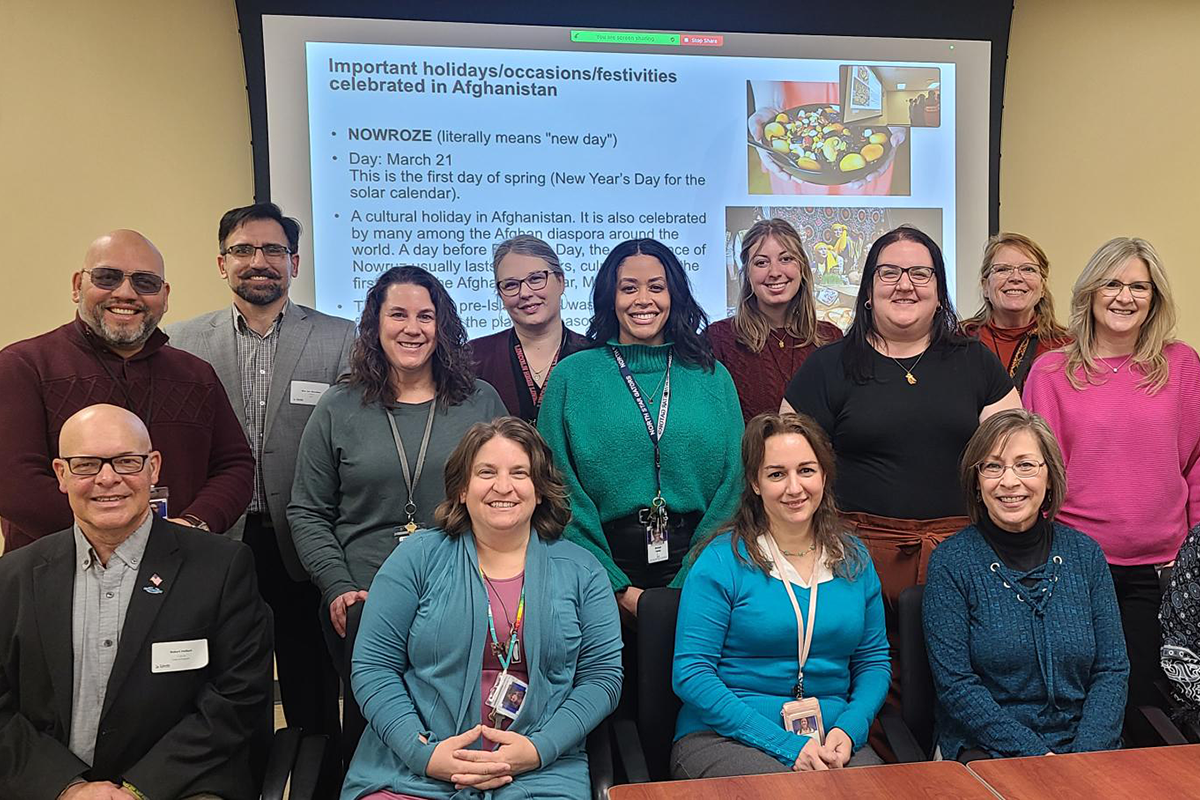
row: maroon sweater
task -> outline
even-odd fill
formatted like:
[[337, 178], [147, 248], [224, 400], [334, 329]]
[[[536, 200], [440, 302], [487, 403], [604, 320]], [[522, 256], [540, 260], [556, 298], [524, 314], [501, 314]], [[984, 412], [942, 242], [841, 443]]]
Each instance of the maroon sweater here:
[[127, 360], [106, 349], [78, 319], [40, 336], [11, 344], [0, 352], [0, 495], [0, 512], [7, 551], [71, 526], [73, 518], [66, 496], [60, 493], [50, 460], [58, 455], [58, 435], [64, 422], [82, 408], [102, 402], [129, 408], [147, 422], [153, 446], [163, 454], [159, 485], [169, 488], [169, 515], [193, 514], [208, 523], [214, 532], [224, 532], [236, 522], [251, 500], [255, 464], [243, 430], [212, 367], [205, 361], [167, 345], [168, 336], [156, 330], [142, 350]]
[[[756, 415], [767, 412], [778, 412], [788, 384], [808, 356], [818, 348], [814, 346], [799, 346], [799, 340], [777, 329], [771, 329], [766, 346], [757, 354], [736, 340], [732, 317], [710, 324], [705, 332], [713, 348], [715, 357], [730, 371], [737, 391], [745, 422], [749, 422]], [[828, 322], [818, 320], [817, 328], [824, 345], [844, 338], [840, 329]], [[778, 347], [781, 336], [785, 347]]]

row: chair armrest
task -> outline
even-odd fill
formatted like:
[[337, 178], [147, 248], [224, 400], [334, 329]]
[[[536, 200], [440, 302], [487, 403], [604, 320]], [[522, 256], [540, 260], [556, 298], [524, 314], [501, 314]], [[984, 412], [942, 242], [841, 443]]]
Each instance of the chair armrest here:
[[650, 777], [642, 746], [635, 723], [630, 718], [614, 718], [612, 722], [615, 742], [617, 747], [617, 751], [627, 779], [630, 783], [649, 783]]
[[311, 800], [315, 797], [328, 736], [320, 735], [308, 735], [300, 742], [295, 766], [293, 770], [289, 796], [289, 800]]
[[1150, 736], [1149, 746], [1176, 745], [1188, 744], [1187, 740], [1162, 709], [1154, 706], [1137, 706], [1137, 712], [1149, 730], [1145, 732]]
[[586, 744], [593, 800], [606, 800], [608, 791], [614, 784], [614, 768], [612, 748], [612, 732], [608, 717], [587, 736]]
[[915, 763], [929, 760], [928, 754], [923, 751], [912, 732], [905, 723], [899, 714], [891, 713], [884, 713], [879, 716], [879, 721], [890, 746], [900, 763]]
[[283, 800], [288, 780], [294, 766], [302, 737], [302, 729], [293, 727], [277, 730], [273, 737], [265, 771], [261, 795], [261, 800]]

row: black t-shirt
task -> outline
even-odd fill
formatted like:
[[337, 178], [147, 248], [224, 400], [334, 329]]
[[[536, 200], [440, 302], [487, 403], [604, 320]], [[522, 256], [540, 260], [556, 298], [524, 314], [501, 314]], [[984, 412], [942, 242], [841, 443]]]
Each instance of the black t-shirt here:
[[819, 349], [808, 358], [789, 384], [784, 397], [796, 411], [811, 415], [831, 437], [837, 458], [838, 474], [835, 493], [841, 509], [903, 519], [930, 519], [966, 514], [966, 507], [958, 479], [958, 463], [966, 444], [978, 426], [981, 409], [1004, 398], [1014, 386], [995, 355], [977, 340], [940, 344], [929, 349], [914, 368], [914, 358], [900, 359], [918, 381], [912, 386], [906, 381], [905, 372], [896, 362], [872, 350], [873, 378], [860, 385], [845, 375], [842, 356], [847, 343], [844, 339]]

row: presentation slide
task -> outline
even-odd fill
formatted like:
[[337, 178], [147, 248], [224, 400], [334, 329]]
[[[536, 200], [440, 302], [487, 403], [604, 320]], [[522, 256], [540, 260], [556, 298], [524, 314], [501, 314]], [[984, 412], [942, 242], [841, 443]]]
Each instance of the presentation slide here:
[[[541, 236], [557, 250], [566, 274], [563, 320], [575, 330], [587, 329], [594, 276], [612, 245], [629, 238], [656, 237], [678, 253], [699, 301], [713, 320], [730, 314], [737, 295], [737, 254], [744, 231], [761, 217], [784, 216], [801, 231], [812, 264], [820, 317], [846, 328], [867, 249], [876, 236], [899, 223], [917, 224], [944, 247], [952, 281], [957, 257], [974, 261], [986, 235], [987, 112], [981, 101], [983, 118], [962, 125], [962, 51], [939, 43], [911, 43], [912, 62], [894, 58], [899, 40], [825, 40], [846, 55], [829, 57], [802, 37], [378, 22], [392, 30], [349, 39], [342, 34], [362, 21], [269, 17], [264, 22], [273, 199], [304, 219], [311, 236], [312, 291], [317, 309], [354, 319], [374, 278], [394, 265], [417, 264], [436, 274], [449, 290], [472, 337], [509, 326], [494, 287], [490, 258], [495, 244], [520, 233]], [[916, 126], [906, 113], [889, 114], [889, 93], [917, 86], [940, 95], [940, 125]], [[965, 43], [984, 56], [971, 72], [979, 95], [986, 98], [987, 44]], [[928, 50], [940, 51], [944, 60], [928, 61]], [[296, 47], [304, 67], [296, 79]], [[780, 57], [781, 39], [794, 56]]]

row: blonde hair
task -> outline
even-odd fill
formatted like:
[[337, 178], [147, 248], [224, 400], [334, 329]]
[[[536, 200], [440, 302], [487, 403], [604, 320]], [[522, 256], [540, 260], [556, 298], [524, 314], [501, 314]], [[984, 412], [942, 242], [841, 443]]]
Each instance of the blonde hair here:
[[1131, 364], [1144, 374], [1138, 385], [1145, 388], [1148, 394], [1154, 394], [1165, 385], [1169, 377], [1169, 365], [1163, 351], [1166, 344], [1172, 340], [1177, 316], [1172, 292], [1160, 258], [1153, 246], [1144, 239], [1133, 237], [1117, 237], [1103, 244], [1092, 256], [1076, 281], [1071, 302], [1069, 331], [1075, 340], [1065, 348], [1067, 378], [1076, 389], [1082, 389], [1091, 384], [1098, 384], [1105, 370], [1097, 365], [1095, 322], [1092, 310], [1094, 296], [1126, 262], [1133, 258], [1141, 260], [1147, 267], [1153, 287], [1148, 314], [1140, 329]]
[[[1006, 246], [1014, 247], [1026, 253], [1038, 267], [1042, 283], [1042, 296], [1034, 308], [1035, 332], [1041, 341], [1062, 340], [1068, 336], [1067, 330], [1057, 322], [1052, 297], [1049, 286], [1049, 260], [1042, 248], [1030, 238], [1015, 232], [1001, 232], [989, 238], [984, 249], [980, 273], [981, 284], [986, 286], [994, 258], [999, 249]], [[963, 321], [964, 328], [976, 328], [985, 326], [991, 322], [994, 310], [990, 300], [984, 290], [982, 305], [973, 317]]]
[[755, 353], [761, 352], [767, 343], [770, 325], [760, 308], [750, 280], [750, 262], [768, 238], [774, 238], [786, 253], [799, 261], [800, 287], [785, 311], [785, 332], [799, 340], [802, 346], [819, 345], [827, 343], [818, 333], [811, 269], [800, 235], [790, 223], [782, 219], [773, 218], [755, 223], [745, 234], [740, 254], [741, 268], [741, 286], [732, 325], [738, 341]]

